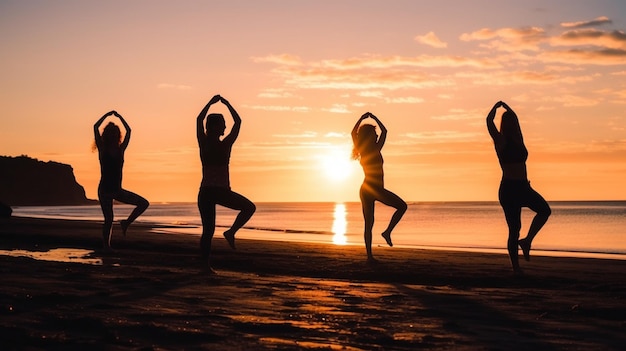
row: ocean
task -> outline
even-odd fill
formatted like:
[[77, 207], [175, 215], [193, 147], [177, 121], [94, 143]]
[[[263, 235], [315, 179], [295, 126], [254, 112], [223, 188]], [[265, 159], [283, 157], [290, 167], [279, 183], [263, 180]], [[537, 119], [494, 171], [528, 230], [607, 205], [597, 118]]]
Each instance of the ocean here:
[[[497, 202], [411, 202], [407, 212], [391, 236], [395, 247], [405, 247], [506, 253], [507, 228], [501, 208]], [[533, 242], [533, 255], [607, 258], [612, 259], [626, 259], [626, 201], [558, 201], [550, 202], [553, 212], [549, 221]], [[242, 230], [237, 234], [238, 238], [328, 243], [335, 245], [363, 245], [363, 220], [359, 202], [338, 203], [283, 203], [257, 203], [257, 212]], [[197, 207], [195, 203], [154, 203], [137, 221], [156, 225], [155, 230], [166, 235], [186, 234], [199, 236], [201, 232], [201, 223]], [[102, 221], [101, 209], [97, 206], [26, 206], [13, 208], [15, 216]], [[393, 210], [377, 202], [373, 246], [386, 246], [384, 239], [378, 234], [384, 230]], [[216, 236], [232, 223], [237, 212], [218, 206]], [[117, 221], [126, 217], [133, 207], [116, 203], [114, 208]], [[521, 236], [525, 236], [533, 214], [530, 210], [524, 209], [522, 213], [523, 226]]]

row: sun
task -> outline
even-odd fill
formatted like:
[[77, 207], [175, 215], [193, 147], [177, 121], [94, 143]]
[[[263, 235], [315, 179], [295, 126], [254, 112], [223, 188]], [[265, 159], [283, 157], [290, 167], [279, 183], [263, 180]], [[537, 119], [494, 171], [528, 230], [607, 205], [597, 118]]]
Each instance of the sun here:
[[327, 178], [337, 182], [345, 180], [351, 175], [353, 168], [352, 161], [350, 158], [350, 153], [344, 149], [336, 148], [338, 149], [329, 150], [329, 152], [321, 158], [321, 165]]

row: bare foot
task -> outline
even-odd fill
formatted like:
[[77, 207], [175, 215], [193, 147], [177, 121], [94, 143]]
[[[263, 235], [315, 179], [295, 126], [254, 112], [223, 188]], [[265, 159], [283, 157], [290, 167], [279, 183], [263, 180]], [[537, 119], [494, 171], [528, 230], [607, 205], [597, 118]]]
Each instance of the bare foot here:
[[130, 224], [127, 220], [121, 220], [120, 223], [123, 235], [125, 237], [127, 233], [127, 230]]
[[223, 233], [224, 238], [226, 239], [230, 247], [234, 250], [236, 249], [235, 244], [235, 234], [228, 231], [227, 231]]
[[517, 277], [523, 277], [525, 275], [522, 269], [518, 267], [519, 268], [514, 268], [514, 276]]
[[518, 241], [518, 244], [522, 250], [524, 258], [526, 261], [530, 261], [530, 242], [526, 239], [522, 239]]
[[373, 257], [371, 255], [369, 258], [368, 256], [366, 263], [369, 265], [374, 265], [379, 263], [379, 261]]
[[393, 247], [392, 241], [391, 238], [391, 233], [382, 233], [381, 235], [385, 240], [387, 244], [391, 247]]

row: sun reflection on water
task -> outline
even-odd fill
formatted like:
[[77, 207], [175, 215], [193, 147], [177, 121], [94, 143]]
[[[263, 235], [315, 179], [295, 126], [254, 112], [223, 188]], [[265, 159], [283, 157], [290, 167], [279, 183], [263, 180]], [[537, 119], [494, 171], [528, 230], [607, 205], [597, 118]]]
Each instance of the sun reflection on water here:
[[343, 245], [347, 244], [347, 239], [346, 235], [347, 229], [347, 213], [345, 204], [341, 203], [336, 203], [333, 216], [333, 224], [331, 229], [334, 234], [332, 240], [334, 244], [339, 245]]

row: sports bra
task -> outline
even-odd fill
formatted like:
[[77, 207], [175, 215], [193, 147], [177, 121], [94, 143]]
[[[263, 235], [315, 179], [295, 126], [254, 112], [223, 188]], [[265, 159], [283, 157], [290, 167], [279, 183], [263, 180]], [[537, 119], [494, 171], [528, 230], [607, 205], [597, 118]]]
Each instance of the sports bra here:
[[112, 192], [121, 189], [122, 177], [122, 169], [124, 161], [122, 150], [117, 150], [112, 154], [104, 149], [103, 151], [99, 152], [99, 157], [101, 169], [101, 174], [100, 187], [102, 191]]
[[500, 164], [521, 163], [526, 162], [528, 156], [528, 152], [524, 144], [521, 144], [513, 142], [506, 142], [502, 148], [496, 148], [496, 151]]
[[202, 164], [202, 171], [203, 175], [201, 185], [201, 187], [219, 187], [230, 188], [229, 177], [229, 162], [232, 145], [226, 142], [220, 141], [218, 142], [208, 142], [200, 149], [200, 153]]

